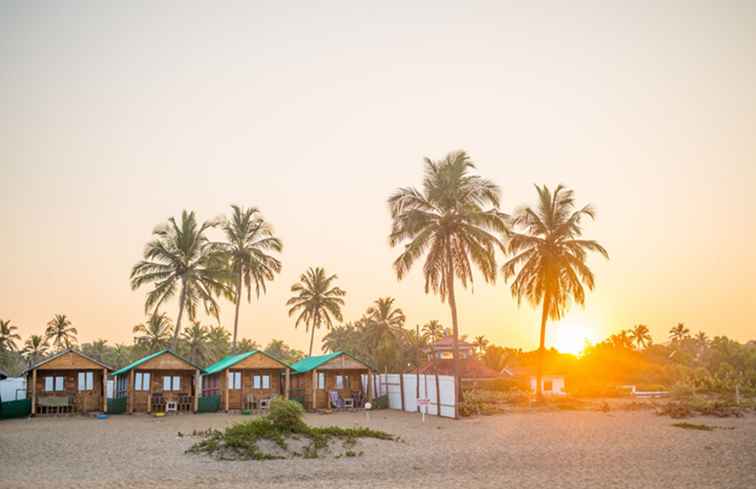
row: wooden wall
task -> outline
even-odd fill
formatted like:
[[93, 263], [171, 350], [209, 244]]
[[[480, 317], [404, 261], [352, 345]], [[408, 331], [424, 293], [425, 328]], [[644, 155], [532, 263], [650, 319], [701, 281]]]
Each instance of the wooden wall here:
[[[336, 390], [336, 376], [341, 374], [350, 378], [349, 388], [339, 389], [339, 393], [343, 398], [352, 397], [352, 391], [367, 390], [367, 386], [362, 389], [361, 380], [361, 376], [369, 372], [366, 368], [362, 369], [348, 369], [344, 370], [336, 369], [320, 370], [320, 367], [317, 371], [325, 374], [325, 389], [316, 389], [316, 395], [317, 409], [326, 409], [328, 406], [328, 391], [332, 390]], [[304, 394], [305, 408], [309, 410], [313, 409], [312, 404], [313, 376], [312, 371], [305, 373], [292, 376], [292, 389], [304, 389]]]
[[[85, 412], [103, 411], [103, 368], [98, 366], [98, 369], [67, 369], [61, 368], [63, 364], [59, 363], [52, 369], [47, 369], [47, 364], [43, 365], [44, 368], [37, 369], [36, 390], [37, 400], [41, 397], [58, 397], [73, 396], [77, 412]], [[50, 376], [64, 376], [64, 391], [54, 392], [48, 392], [44, 390], [45, 386], [45, 377]], [[79, 372], [93, 372], [93, 389], [89, 391], [78, 391], [78, 376]], [[32, 375], [30, 371], [27, 377], [27, 398], [31, 400], [32, 392]]]
[[[136, 379], [136, 373], [150, 373], [150, 385], [152, 394], [162, 393], [165, 400], [178, 400], [179, 396], [185, 394], [193, 396], [195, 391], [194, 386], [195, 370], [188, 371], [185, 369], [178, 370], [164, 369], [153, 369], [147, 370], [140, 368], [134, 369], [134, 379]], [[129, 388], [133, 395], [133, 412], [147, 412], [150, 391], [135, 391], [133, 383]], [[163, 391], [163, 376], [180, 376], [180, 391]], [[129, 373], [125, 374], [128, 378]]]

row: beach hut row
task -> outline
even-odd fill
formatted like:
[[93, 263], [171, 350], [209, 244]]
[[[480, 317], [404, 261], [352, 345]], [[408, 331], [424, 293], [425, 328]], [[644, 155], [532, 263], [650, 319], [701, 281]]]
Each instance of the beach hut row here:
[[[118, 413], [139, 413], [265, 410], [275, 396], [298, 400], [308, 410], [363, 406], [372, 399], [374, 370], [367, 364], [344, 352], [308, 357], [291, 365], [260, 350], [230, 355], [205, 368], [196, 365], [169, 349], [152, 353], [120, 369], [116, 370], [76, 350], [68, 349], [32, 365], [25, 373], [27, 381], [27, 398], [31, 400], [31, 415], [101, 412]], [[108, 395], [108, 379], [112, 379], [112, 392]]]

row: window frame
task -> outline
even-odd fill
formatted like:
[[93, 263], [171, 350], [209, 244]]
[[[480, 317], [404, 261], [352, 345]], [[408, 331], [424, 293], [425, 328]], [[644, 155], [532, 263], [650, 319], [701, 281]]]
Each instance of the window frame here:
[[80, 392], [85, 392], [94, 390], [94, 376], [92, 371], [79, 371], [77, 377], [77, 390]]
[[326, 384], [325, 372], [317, 372], [317, 389], [320, 390], [325, 390]]

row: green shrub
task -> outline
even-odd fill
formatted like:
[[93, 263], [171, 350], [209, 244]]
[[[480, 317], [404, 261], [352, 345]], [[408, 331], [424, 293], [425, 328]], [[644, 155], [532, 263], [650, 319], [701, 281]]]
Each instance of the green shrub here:
[[303, 406], [298, 401], [287, 400], [283, 398], [276, 398], [270, 404], [269, 412], [266, 417], [279, 429], [290, 432], [299, 431], [304, 424], [303, 420], [304, 410]]

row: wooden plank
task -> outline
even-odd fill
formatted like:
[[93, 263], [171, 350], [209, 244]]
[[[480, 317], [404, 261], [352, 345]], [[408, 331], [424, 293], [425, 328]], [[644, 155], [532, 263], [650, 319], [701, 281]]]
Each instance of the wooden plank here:
[[288, 368], [285, 364], [274, 359], [262, 353], [258, 352], [233, 365], [233, 369], [275, 369]]
[[342, 354], [342, 355], [332, 359], [326, 363], [319, 366], [318, 367], [319, 370], [335, 370], [358, 369], [364, 370], [369, 368], [368, 366], [346, 355]]
[[195, 367], [170, 352], [164, 352], [164, 353], [139, 366], [139, 370], [187, 370], [196, 371]]
[[227, 413], [229, 409], [229, 381], [228, 383], [229, 369], [225, 369], [222, 374], [224, 385], [224, 409]]
[[317, 369], [313, 369], [312, 382], [312, 411], [316, 410], [317, 406], [317, 392], [318, 388]]
[[127, 401], [129, 408], [128, 410], [129, 414], [133, 414], [134, 404], [134, 368], [129, 373], [129, 383], [127, 389], [127, 397], [128, 395]]
[[290, 370], [291, 369], [287, 368], [285, 374], [285, 397], [288, 401], [290, 397]]
[[153, 375], [150, 371], [150, 381], [148, 386], [147, 403], [147, 413], [151, 413], [152, 403], [152, 395]]
[[73, 351], [69, 351], [59, 356], [40, 366], [41, 369], [46, 370], [91, 370], [95, 369], [100, 370], [102, 366]]
[[194, 413], [198, 413], [199, 399], [202, 393], [202, 386], [201, 373], [198, 368], [195, 372], [195, 377], [194, 400]]
[[368, 401], [372, 403], [373, 397], [373, 381], [374, 381], [373, 377], [373, 373], [372, 371], [368, 371]]
[[[104, 413], [107, 413], [107, 369], [103, 367], [102, 372], [103, 379], [102, 386], [102, 408]], [[115, 385], [114, 390], [115, 392]]]
[[31, 414], [34, 415], [36, 414], [36, 397], [37, 375], [37, 371], [35, 368], [32, 372], [32, 399]]

